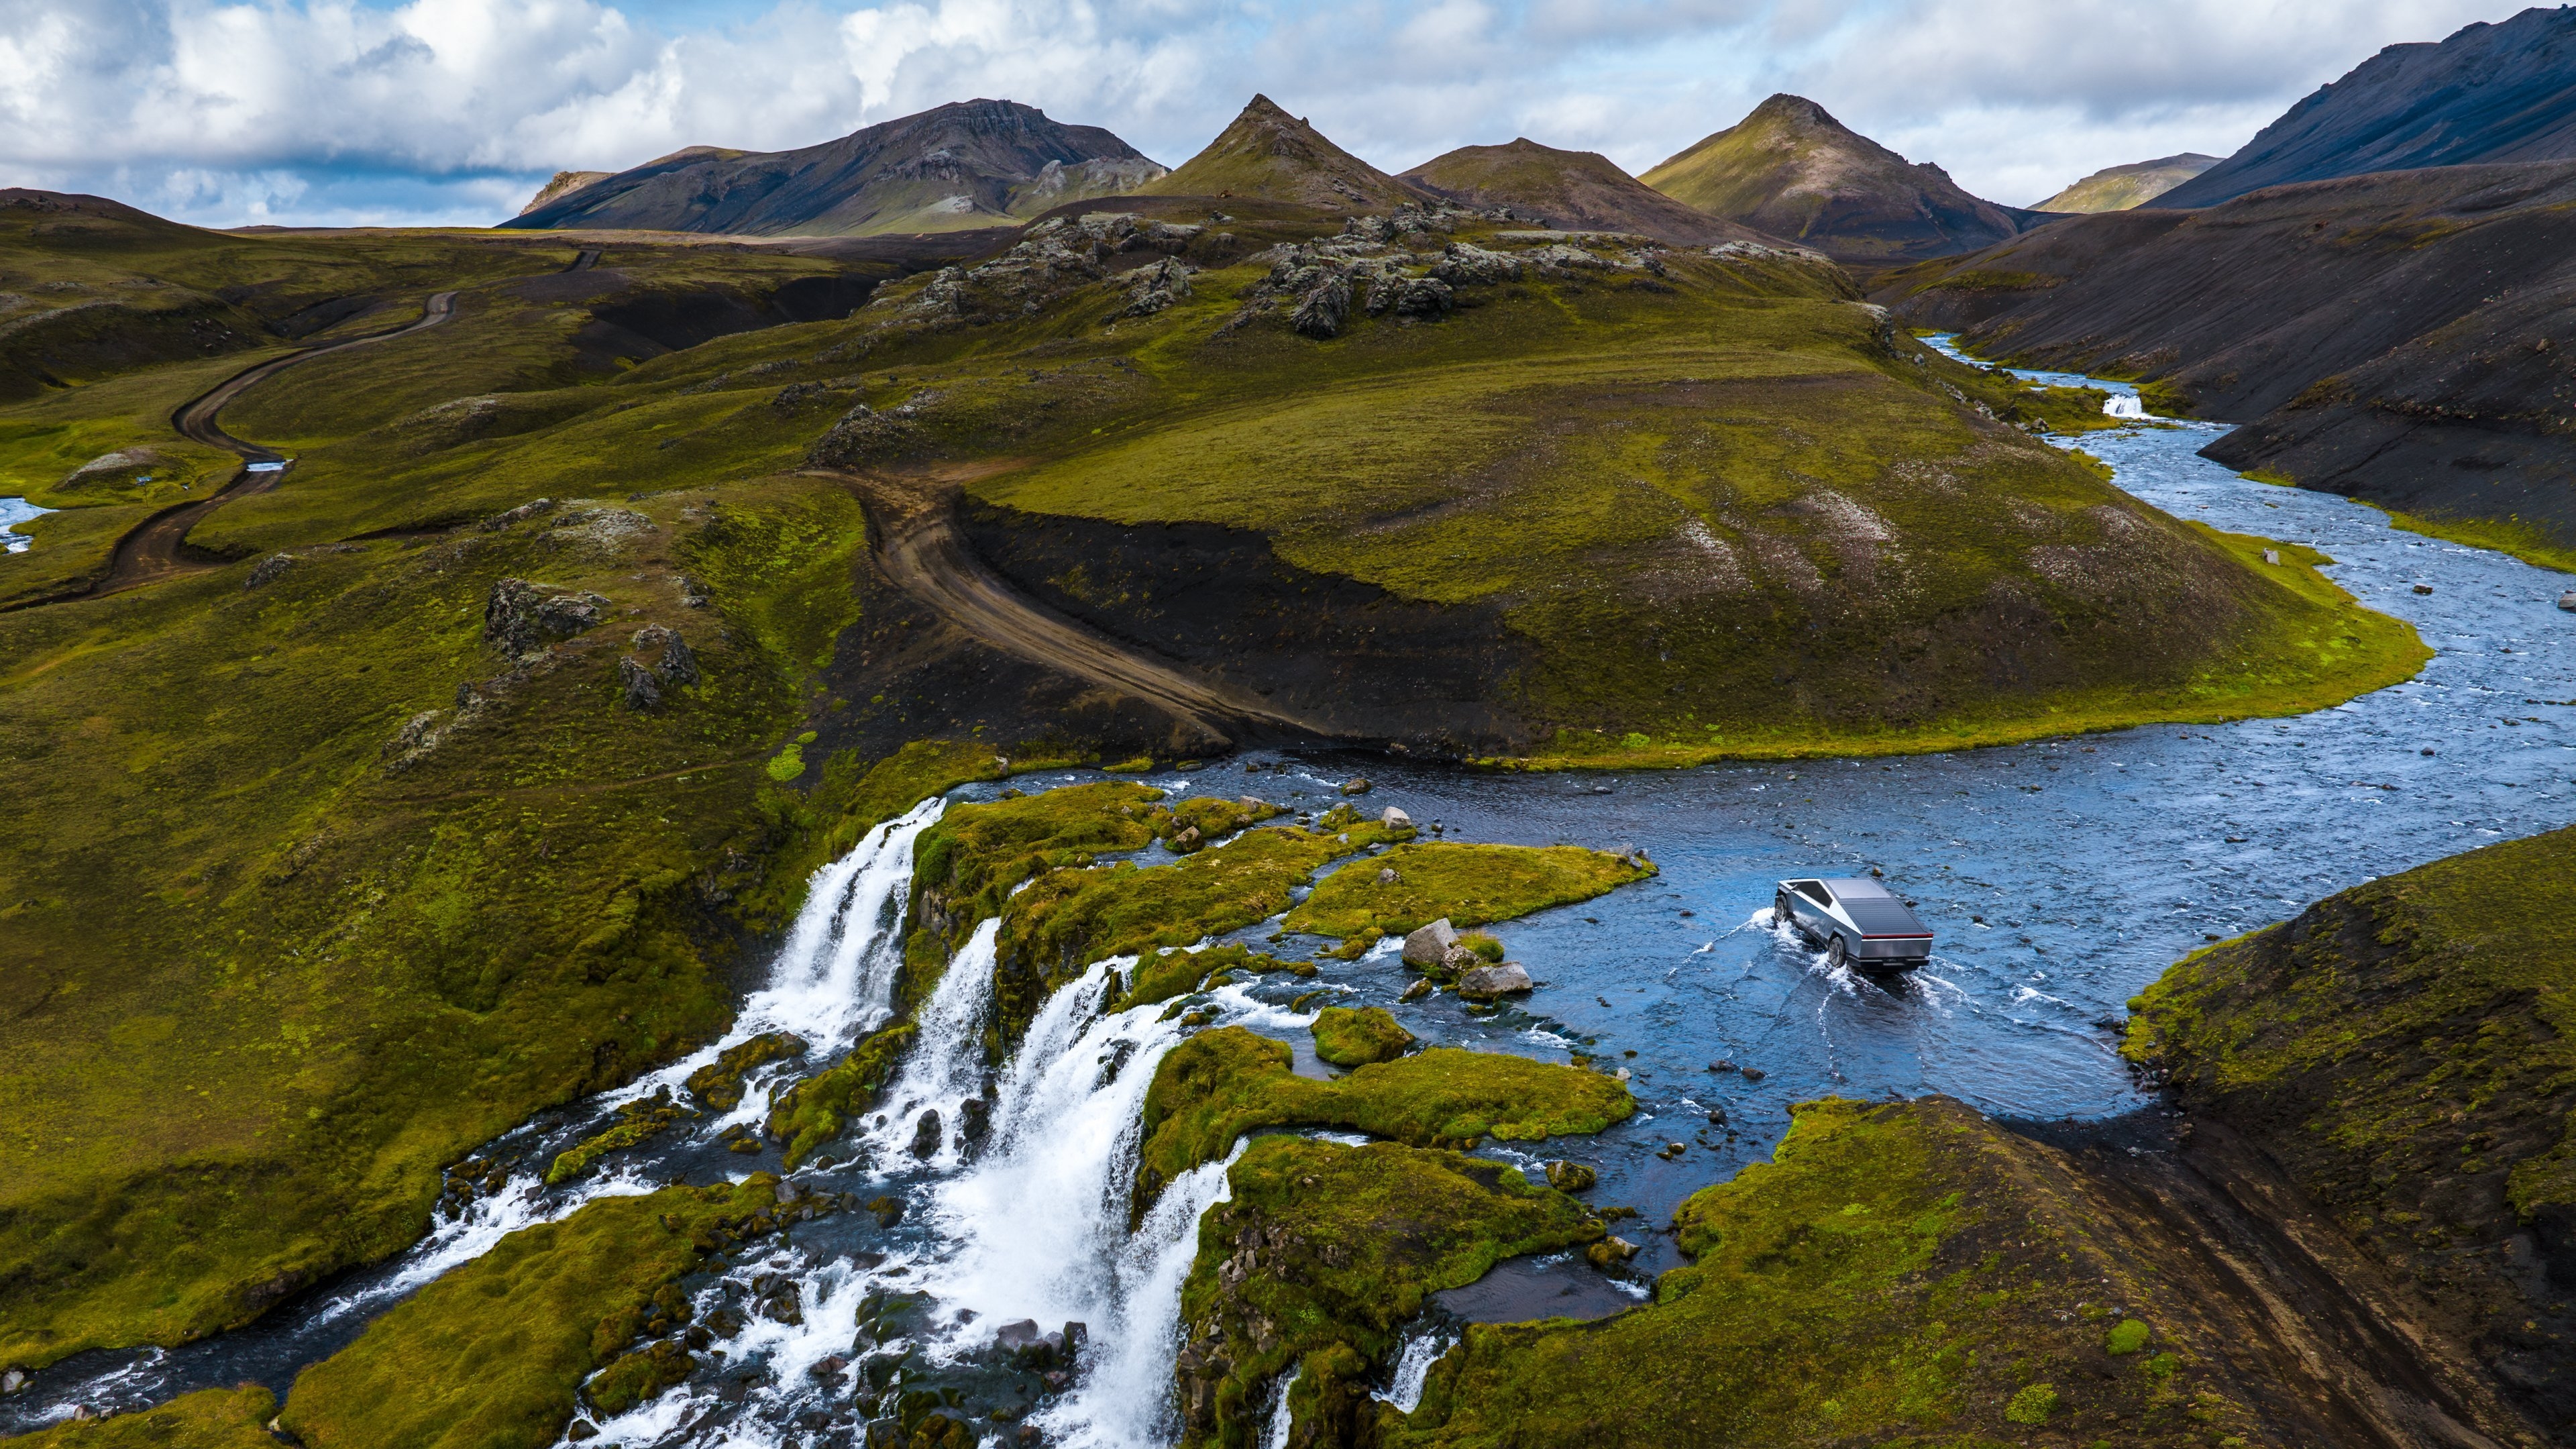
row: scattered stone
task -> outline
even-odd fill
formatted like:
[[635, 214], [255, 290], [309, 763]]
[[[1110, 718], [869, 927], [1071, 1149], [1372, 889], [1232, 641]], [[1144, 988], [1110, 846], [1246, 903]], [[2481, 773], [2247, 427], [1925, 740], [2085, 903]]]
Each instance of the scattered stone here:
[[1447, 918], [1443, 917], [1417, 929], [1407, 935], [1401, 957], [1407, 965], [1419, 967], [1436, 967], [1442, 964], [1449, 950], [1458, 944], [1458, 934]]
[[1381, 867], [1377, 874], [1377, 884], [1382, 886], [1396, 883], [1400, 878], [1398, 873], [1393, 867]]
[[1341, 793], [1347, 796], [1355, 796], [1368, 794], [1373, 787], [1365, 777], [1355, 777], [1342, 784], [1339, 788]]
[[1434, 989], [1428, 977], [1413, 981], [1400, 996], [1400, 1001], [1409, 1003], [1429, 994]]
[[1007, 1350], [1021, 1349], [1037, 1342], [1043, 1335], [1037, 1323], [1032, 1319], [1025, 1319], [1001, 1325], [996, 1331], [994, 1341], [996, 1347]]
[[553, 499], [541, 497], [485, 519], [480, 526], [484, 531], [496, 531], [504, 529], [517, 522], [544, 514], [557, 506]]
[[611, 601], [598, 593], [566, 590], [513, 577], [496, 581], [487, 600], [484, 633], [486, 641], [517, 660], [541, 651], [549, 640], [577, 635], [600, 624]]
[[894, 1196], [881, 1196], [866, 1202], [865, 1209], [874, 1215], [881, 1229], [890, 1229], [898, 1225], [904, 1218], [907, 1207], [906, 1199]]
[[2576, 589], [2562, 593], [2556, 606], [2563, 611], [2576, 612]]
[[695, 609], [705, 608], [711, 601], [711, 594], [703, 583], [691, 575], [675, 575], [675, 582], [680, 592], [680, 602], [685, 607]]
[[274, 581], [298, 561], [295, 555], [279, 552], [262, 560], [254, 568], [243, 585], [244, 592], [262, 587]]
[[1461, 975], [1458, 984], [1459, 994], [1470, 999], [1489, 1000], [1506, 995], [1524, 993], [1534, 988], [1528, 972], [1518, 963], [1506, 962], [1498, 965], [1479, 965]]
[[942, 1132], [939, 1114], [934, 1108], [924, 1111], [917, 1120], [915, 1135], [910, 1149], [915, 1158], [926, 1159], [936, 1154], [940, 1145]]
[[2423, 584], [2417, 584], [2412, 587], [2412, 592], [2417, 595], [2431, 595], [2434, 591], [2431, 586]]
[[1298, 334], [1319, 340], [1335, 338], [1347, 321], [1352, 301], [1351, 285], [1346, 275], [1333, 271], [1322, 276], [1301, 297], [1291, 317], [1291, 326]]
[[920, 427], [909, 417], [878, 413], [862, 402], [847, 410], [809, 451], [804, 462], [810, 467], [844, 467], [897, 457], [911, 451], [920, 442]]
[[1192, 295], [1189, 266], [1176, 258], [1166, 257], [1131, 274], [1129, 303], [1118, 315], [1127, 317], [1153, 315]]
[[1766, 1072], [1758, 1068], [1747, 1066], [1740, 1069], [1741, 1074], [1747, 1082], [1758, 1082], [1767, 1076]]
[[1606, 1270], [1632, 1260], [1640, 1250], [1636, 1245], [1616, 1235], [1610, 1235], [1586, 1248], [1586, 1258], [1594, 1267]]
[[600, 1430], [586, 1419], [576, 1418], [567, 1428], [565, 1436], [569, 1442], [583, 1442], [597, 1437]]
[[659, 709], [662, 702], [662, 692], [652, 673], [631, 656], [617, 660], [617, 672], [623, 700], [627, 708], [640, 712], [651, 712]]
[[2261, 554], [2263, 562], [2268, 565], [2277, 565], [2281, 563], [2281, 558], [2277, 549], [2263, 549]]
[[1624, 1083], [1632, 1080], [1632, 1073], [1630, 1069], [1624, 1066], [1617, 1069], [1613, 1074], [1615, 1079]]
[[1556, 1160], [1545, 1163], [1545, 1177], [1549, 1186], [1563, 1192], [1576, 1193], [1591, 1189], [1597, 1182], [1597, 1172], [1592, 1166], [1563, 1160]]
[[701, 672], [693, 652], [679, 634], [663, 625], [653, 624], [640, 629], [632, 638], [631, 645], [640, 653], [657, 655], [651, 666], [653, 673], [664, 683], [676, 686], [692, 686], [701, 682]]
[[1388, 806], [1382, 811], [1381, 824], [1386, 829], [1414, 829], [1413, 822], [1407, 812], [1398, 807]]
[[1451, 947], [1443, 956], [1440, 966], [1441, 970], [1453, 976], [1472, 971], [1485, 964], [1479, 954], [1462, 944]]

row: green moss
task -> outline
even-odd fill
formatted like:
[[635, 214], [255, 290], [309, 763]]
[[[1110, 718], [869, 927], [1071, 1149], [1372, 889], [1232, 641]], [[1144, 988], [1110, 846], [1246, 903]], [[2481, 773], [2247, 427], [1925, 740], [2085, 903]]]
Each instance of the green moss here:
[[1236, 1139], [1260, 1127], [1295, 1125], [1342, 1127], [1422, 1147], [1470, 1147], [1488, 1136], [1507, 1141], [1542, 1141], [1551, 1136], [1596, 1133], [1632, 1114], [1635, 1105], [1623, 1083], [1601, 1074], [1504, 1054], [1441, 1047], [1361, 1068], [1338, 1080], [1323, 1082], [1296, 1076], [1288, 1046], [1231, 1026], [1194, 1036], [1164, 1056], [1146, 1096], [1138, 1174], [1139, 1210], [1181, 1173], [1224, 1156]]
[[780, 1031], [759, 1034], [720, 1053], [715, 1061], [693, 1072], [683, 1085], [700, 1102], [718, 1112], [728, 1112], [739, 1105], [744, 1093], [744, 1076], [750, 1071], [769, 1062], [801, 1057], [808, 1050], [807, 1042], [791, 1033]]
[[818, 1148], [836, 1139], [847, 1126], [875, 1104], [878, 1095], [892, 1081], [901, 1057], [918, 1031], [908, 1020], [880, 1029], [862, 1040], [841, 1061], [782, 1090], [773, 1097], [766, 1129], [770, 1136], [786, 1142], [784, 1165], [791, 1170]]
[[2010, 1423], [2024, 1425], [2043, 1425], [2056, 1410], [2061, 1398], [2052, 1384], [2034, 1383], [2019, 1390], [2007, 1404], [2004, 1417]]
[[668, 1188], [649, 1196], [596, 1200], [563, 1221], [519, 1230], [483, 1255], [451, 1271], [368, 1326], [354, 1344], [298, 1375], [282, 1415], [286, 1426], [312, 1449], [399, 1444], [427, 1449], [536, 1449], [557, 1439], [574, 1414], [576, 1389], [594, 1370], [616, 1361], [639, 1333], [664, 1334], [687, 1318], [686, 1302], [670, 1286], [736, 1235], [767, 1230], [776, 1179], [763, 1173], [740, 1185]]
[[267, 1389], [249, 1385], [234, 1389], [207, 1389], [187, 1394], [145, 1410], [85, 1422], [67, 1421], [9, 1439], [13, 1449], [273, 1449], [277, 1442], [264, 1427], [276, 1412], [275, 1398]]
[[1326, 1007], [1319, 1012], [1311, 1028], [1318, 1058], [1334, 1065], [1354, 1068], [1401, 1057], [1417, 1040], [1381, 1007], [1359, 1008]]
[[1589, 899], [1657, 873], [1650, 863], [1575, 846], [1536, 847], [1420, 841], [1399, 845], [1377, 858], [1377, 866], [1395, 869], [1397, 880], [1381, 885], [1366, 862], [1331, 874], [1285, 920], [1286, 929], [1344, 938], [1370, 934], [1403, 934], [1444, 916], [1460, 927], [1510, 919], [1553, 906]]
[[1317, 972], [1312, 963], [1278, 959], [1239, 944], [1226, 944], [1200, 950], [1170, 949], [1141, 953], [1115, 1009], [1122, 1010], [1166, 1001], [1192, 993], [1221, 977], [1283, 972], [1311, 978]]
[[2115, 1326], [2107, 1335], [2106, 1352], [2114, 1356], [2124, 1356], [2138, 1352], [2151, 1341], [2152, 1331], [2146, 1323], [2135, 1319], [2127, 1319]]
[[1960, 1104], [1937, 1098], [1902, 1104], [1802, 1102], [1774, 1156], [1692, 1196], [1674, 1217], [1680, 1247], [1696, 1261], [1660, 1276], [1652, 1306], [1595, 1324], [1475, 1325], [1433, 1370], [1415, 1414], [1380, 1416], [1377, 1441], [1390, 1446], [1775, 1445], [2020, 1443], [2041, 1383], [2057, 1385], [2048, 1422], [2116, 1430], [2121, 1444], [2206, 1445], [2216, 1433], [2246, 1432], [2273, 1443], [2233, 1382], [2187, 1368], [2168, 1381], [2140, 1368], [2118, 1369], [2076, 1307], [2109, 1295], [2140, 1306], [2163, 1301], [2192, 1250], [2178, 1243], [2169, 1262], [2120, 1233], [2112, 1196], [2095, 1196], [2047, 1150], [2003, 1131]]
[[2576, 551], [2559, 542], [2553, 534], [2521, 521], [2518, 515], [2502, 519], [2462, 518], [2432, 518], [2383, 509], [2396, 529], [2469, 546], [2501, 552], [2536, 566], [2576, 574]]
[[935, 903], [938, 914], [951, 921], [952, 949], [977, 921], [1000, 914], [1013, 889], [1058, 866], [1088, 865], [1093, 855], [1134, 851], [1151, 843], [1172, 818], [1162, 791], [1134, 784], [1103, 783], [1060, 788], [988, 803], [954, 805], [915, 843], [913, 888], [917, 921], [924, 901]]
[[[2563, 830], [2461, 854], [2341, 892], [2280, 925], [2200, 951], [2171, 968], [2135, 1000], [2124, 1051], [2134, 1061], [2159, 1063], [2186, 1101], [2233, 1124], [2278, 1158], [2348, 1228], [2468, 1322], [2522, 1321], [2543, 1310], [2501, 1265], [2505, 1244], [2534, 1225], [2554, 1234], [2576, 1218], [2576, 943], [2576, 830]], [[2459, 1191], [2425, 1191], [2436, 1180], [2462, 1184]], [[2481, 1338], [2481, 1352], [2512, 1351]]]
[[639, 1099], [620, 1106], [615, 1124], [556, 1156], [546, 1172], [545, 1181], [550, 1186], [558, 1185], [581, 1174], [606, 1153], [640, 1144], [668, 1129], [684, 1112], [671, 1103], [667, 1087], [651, 1098]]
[[1502, 1258], [1593, 1242], [1604, 1230], [1586, 1207], [1500, 1163], [1381, 1142], [1353, 1147], [1287, 1136], [1256, 1139], [1228, 1171], [1229, 1198], [1200, 1218], [1197, 1256], [1181, 1295], [1185, 1339], [1179, 1375], [1188, 1421], [1183, 1443], [1251, 1444], [1269, 1381], [1303, 1361], [1301, 1418], [1310, 1425], [1368, 1401], [1368, 1368], [1386, 1357], [1403, 1325], [1421, 1310], [1429, 1293], [1473, 1283]]

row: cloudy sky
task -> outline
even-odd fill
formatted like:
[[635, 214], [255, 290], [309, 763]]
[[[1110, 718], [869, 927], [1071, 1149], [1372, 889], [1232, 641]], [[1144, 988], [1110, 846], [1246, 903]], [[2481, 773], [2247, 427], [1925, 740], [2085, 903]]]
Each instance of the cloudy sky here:
[[0, 183], [102, 193], [200, 224], [488, 223], [509, 214], [555, 169], [620, 169], [692, 143], [784, 150], [952, 100], [988, 95], [1036, 104], [1060, 120], [1106, 126], [1168, 165], [1202, 146], [1256, 89], [1364, 157], [1394, 171], [1459, 145], [1530, 138], [1599, 152], [1636, 171], [1730, 123], [1772, 91], [1800, 92], [1911, 159], [1937, 161], [1980, 196], [2027, 205], [2094, 168], [2187, 150], [2226, 155], [2292, 102], [2390, 43], [2437, 40], [2468, 22], [2502, 20], [2520, 7], [2488, 0], [1420, 0], [1062, 0], [419, 0], [406, 4], [334, 0], [0, 0]]

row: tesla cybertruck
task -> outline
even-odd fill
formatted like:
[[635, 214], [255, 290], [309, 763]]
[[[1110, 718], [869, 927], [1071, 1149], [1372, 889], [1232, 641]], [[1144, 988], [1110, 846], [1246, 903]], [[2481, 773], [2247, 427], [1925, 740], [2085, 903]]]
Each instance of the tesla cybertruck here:
[[1794, 879], [1780, 882], [1773, 909], [1773, 924], [1794, 927], [1805, 940], [1825, 947], [1828, 966], [1838, 969], [1848, 964], [1868, 969], [1909, 970], [1925, 964], [1934, 938], [1905, 902], [1871, 879]]

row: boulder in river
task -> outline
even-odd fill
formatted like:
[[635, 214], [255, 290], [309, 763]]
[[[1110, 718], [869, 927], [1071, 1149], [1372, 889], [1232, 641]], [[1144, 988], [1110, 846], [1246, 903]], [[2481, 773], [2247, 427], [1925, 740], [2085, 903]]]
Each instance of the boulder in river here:
[[1341, 793], [1347, 796], [1354, 796], [1366, 794], [1373, 788], [1371, 782], [1364, 777], [1353, 777], [1342, 784], [1339, 788]]
[[1513, 961], [1496, 965], [1480, 965], [1462, 974], [1458, 984], [1459, 995], [1473, 999], [1490, 1000], [1506, 995], [1524, 993], [1533, 989], [1533, 982], [1524, 967]]
[[936, 1154], [941, 1142], [941, 1119], [935, 1108], [924, 1111], [917, 1120], [915, 1134], [910, 1150], [916, 1158], [926, 1159]]
[[1449, 950], [1458, 944], [1458, 934], [1447, 918], [1443, 917], [1417, 929], [1407, 935], [1402, 953], [1405, 964], [1417, 967], [1437, 967], [1443, 962]]
[[2576, 612], [2576, 589], [2562, 593], [2558, 601], [2557, 607], [2562, 610]]
[[1590, 1189], [1597, 1184], [1597, 1171], [1591, 1166], [1564, 1160], [1556, 1160], [1545, 1163], [1545, 1177], [1549, 1186], [1563, 1192], [1574, 1193]]
[[1413, 829], [1413, 823], [1407, 812], [1398, 807], [1388, 805], [1381, 814], [1381, 826], [1391, 830]]

